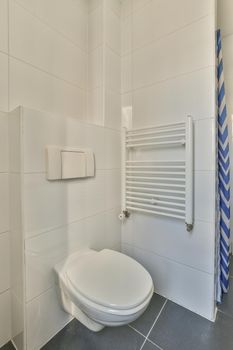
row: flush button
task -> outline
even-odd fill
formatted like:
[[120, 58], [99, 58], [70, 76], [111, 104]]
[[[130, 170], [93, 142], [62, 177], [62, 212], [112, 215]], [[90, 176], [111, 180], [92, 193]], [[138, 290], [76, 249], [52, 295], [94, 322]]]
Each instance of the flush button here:
[[79, 178], [86, 177], [86, 165], [85, 154], [80, 152], [61, 151], [61, 159], [62, 175], [62, 179], [66, 179]]

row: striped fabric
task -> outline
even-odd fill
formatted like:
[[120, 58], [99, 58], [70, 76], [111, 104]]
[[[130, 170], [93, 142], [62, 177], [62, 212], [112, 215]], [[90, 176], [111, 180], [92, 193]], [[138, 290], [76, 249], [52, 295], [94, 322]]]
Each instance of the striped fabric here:
[[217, 61], [218, 101], [218, 174], [218, 190], [219, 208], [218, 219], [219, 241], [219, 279], [218, 283], [219, 285], [217, 298], [220, 303], [222, 297], [222, 293], [227, 293], [229, 285], [229, 269], [230, 247], [230, 167], [229, 148], [228, 125], [224, 80], [221, 37], [221, 33], [219, 29], [217, 32]]

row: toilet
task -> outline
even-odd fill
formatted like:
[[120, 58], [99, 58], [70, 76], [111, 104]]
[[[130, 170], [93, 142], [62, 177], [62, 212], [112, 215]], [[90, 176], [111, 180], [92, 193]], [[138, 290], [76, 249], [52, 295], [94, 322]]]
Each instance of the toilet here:
[[94, 250], [88, 249], [89, 250], [79, 251], [67, 257], [66, 259], [55, 266], [56, 279], [61, 303], [66, 312], [70, 314], [91, 330], [97, 332], [104, 328], [104, 326], [118, 326], [130, 323], [139, 317], [146, 309], [152, 297], [154, 290], [153, 282], [149, 273], [137, 262], [124, 254], [108, 249], [103, 250], [98, 252]]

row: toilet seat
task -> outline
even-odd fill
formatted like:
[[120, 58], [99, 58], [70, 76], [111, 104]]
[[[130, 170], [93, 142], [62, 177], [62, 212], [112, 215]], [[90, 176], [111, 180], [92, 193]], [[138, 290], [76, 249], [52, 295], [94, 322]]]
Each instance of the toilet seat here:
[[151, 296], [151, 292], [153, 292], [153, 283], [150, 275], [141, 265], [131, 258], [118, 252], [107, 249], [105, 249], [100, 252], [95, 252], [92, 254], [86, 254], [78, 263], [74, 264], [67, 269], [67, 278], [72, 286], [76, 291], [80, 295], [87, 301], [89, 301], [97, 305], [118, 310], [126, 310], [135, 308], [140, 305]]
[[83, 251], [79, 251], [69, 256], [55, 266], [55, 270], [59, 289], [59, 293], [64, 310], [73, 316], [90, 329], [94, 331], [99, 331], [105, 326], [120, 326], [131, 322], [138, 318], [145, 310], [149, 304], [154, 291], [153, 283], [150, 275], [141, 265], [131, 258], [121, 253], [107, 249], [99, 252], [89, 249]]

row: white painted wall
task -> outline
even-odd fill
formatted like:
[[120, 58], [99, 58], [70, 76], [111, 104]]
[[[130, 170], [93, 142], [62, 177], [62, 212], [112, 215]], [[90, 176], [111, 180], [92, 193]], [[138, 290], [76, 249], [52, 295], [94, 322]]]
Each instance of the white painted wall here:
[[192, 232], [188, 233], [183, 222], [165, 218], [139, 214], [133, 214], [123, 227], [122, 236], [122, 250], [131, 255], [147, 267], [153, 277], [156, 291], [168, 298], [209, 319], [214, 319], [214, 265], [215, 243], [215, 0], [166, 0], [146, 1], [124, 0], [122, 6], [122, 108], [132, 107], [133, 127], [139, 127], [186, 120], [184, 116], [192, 115], [194, 119], [195, 139], [195, 162], [194, 167], [195, 189], [194, 228]]
[[[226, 93], [226, 97], [227, 107], [229, 122], [229, 130], [231, 137], [231, 184], [233, 189], [233, 176], [232, 178], [233, 170], [233, 161], [232, 154], [233, 156], [232, 147], [232, 133], [233, 111], [233, 25], [232, 21], [233, 15], [233, 2], [229, 0], [218, 0], [218, 26], [221, 30], [222, 34], [222, 47], [224, 68], [224, 72]], [[233, 232], [233, 220], [231, 220], [231, 232]], [[231, 207], [233, 207], [233, 198], [231, 195]], [[233, 243], [233, 235], [231, 235], [231, 239]]]

